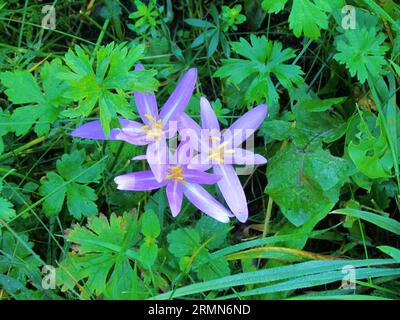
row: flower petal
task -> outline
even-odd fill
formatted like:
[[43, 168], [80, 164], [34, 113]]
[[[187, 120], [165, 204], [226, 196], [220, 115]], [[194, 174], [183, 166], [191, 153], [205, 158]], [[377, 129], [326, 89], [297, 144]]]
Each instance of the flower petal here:
[[196, 170], [194, 170], [188, 169], [184, 171], [183, 175], [186, 181], [192, 183], [196, 183], [201, 185], [204, 184], [214, 184], [218, 182], [221, 178], [221, 177], [217, 175]]
[[223, 136], [223, 140], [229, 142], [226, 144], [236, 147], [240, 145], [249, 137], [254, 133], [263, 122], [267, 114], [267, 106], [263, 104], [258, 106], [247, 112], [237, 120], [224, 132]]
[[204, 188], [197, 184], [191, 183], [186, 183], [184, 186], [184, 195], [188, 198], [190, 202], [207, 215], [219, 221], [224, 223], [228, 223], [230, 214], [228, 210], [223, 207], [221, 203], [220, 203], [205, 190]]
[[220, 128], [217, 117], [209, 102], [206, 98], [202, 97], [201, 96], [200, 103], [201, 111], [201, 115], [202, 127], [205, 129], [209, 129], [220, 130]]
[[146, 151], [146, 158], [149, 164], [150, 168], [158, 182], [162, 181], [166, 173], [167, 169], [167, 160], [168, 149], [165, 137], [161, 137], [161, 138], [154, 141], [149, 144]]
[[119, 140], [128, 142], [135, 145], [143, 145], [147, 144], [145, 140], [145, 136], [142, 130], [141, 131], [142, 124], [138, 123], [139, 122], [123, 119], [119, 120], [122, 128], [115, 128], [111, 130], [108, 138], [105, 136], [100, 120], [92, 121], [85, 124], [75, 129], [70, 136], [90, 139], [103, 140]]
[[146, 160], [147, 158], [147, 156], [145, 155], [139, 155], [137, 156], [136, 156], [130, 159], [134, 161], [142, 160]]
[[141, 171], [139, 172], [130, 173], [114, 177], [114, 181], [117, 185], [117, 189], [121, 190], [136, 191], [143, 191], [152, 190], [160, 188], [165, 185], [165, 182], [158, 182], [151, 171]]
[[168, 123], [171, 119], [172, 120], [178, 119], [186, 107], [193, 93], [195, 85], [197, 78], [197, 68], [190, 68], [186, 73], [179, 82], [177, 86], [162, 108], [159, 117], [164, 125]]
[[[224, 161], [224, 164], [228, 164], [249, 165], [261, 165], [267, 163], [267, 159], [261, 155], [260, 154], [256, 154], [251, 151], [245, 149], [239, 148], [235, 148], [233, 154], [227, 156], [228, 160], [227, 158], [228, 161]], [[229, 162], [229, 158], [231, 158], [231, 162]]]
[[214, 174], [221, 176], [221, 179], [217, 183], [220, 190], [227, 204], [239, 221], [243, 223], [247, 221], [248, 215], [247, 200], [242, 186], [240, 181], [234, 169], [231, 165], [218, 165], [213, 167]]
[[[146, 92], [144, 92], [134, 91], [134, 95], [135, 101], [138, 111], [139, 114], [144, 123], [148, 124], [151, 120], [145, 115], [148, 115], [156, 119], [158, 118], [158, 109], [156, 99], [154, 92], [153, 91], [150, 95]], [[139, 64], [135, 67], [136, 72], [138, 70], [144, 70], [144, 69], [143, 65]]]
[[185, 113], [183, 113], [179, 119], [178, 126], [178, 130], [183, 141], [190, 143], [192, 146], [193, 150], [199, 151], [200, 150], [208, 150], [209, 146], [208, 145], [208, 135], [205, 139], [202, 134], [203, 130], [192, 118]]
[[202, 153], [198, 154], [191, 159], [188, 165], [188, 169], [192, 169], [200, 171], [206, 171], [212, 167], [212, 163], [211, 159], [208, 159], [206, 154], [205, 153]]
[[168, 183], [166, 187], [166, 191], [167, 197], [171, 211], [173, 217], [176, 217], [179, 213], [181, 209], [182, 205], [183, 195], [183, 188], [182, 183], [175, 181]]

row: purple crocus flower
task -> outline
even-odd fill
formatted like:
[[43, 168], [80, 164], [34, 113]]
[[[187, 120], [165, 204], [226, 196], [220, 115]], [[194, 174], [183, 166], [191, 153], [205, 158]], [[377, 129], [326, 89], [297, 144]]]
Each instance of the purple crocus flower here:
[[[190, 151], [187, 144], [181, 143], [173, 156], [169, 155], [168, 160], [169, 164], [164, 165], [166, 173], [161, 182], [157, 180], [153, 172], [149, 170], [125, 174], [117, 177], [114, 180], [117, 185], [117, 189], [131, 191], [145, 191], [158, 189], [165, 186], [168, 201], [173, 216], [176, 217], [181, 210], [183, 195], [200, 210], [211, 217], [221, 222], [225, 223], [229, 223], [229, 217], [233, 215], [221, 204], [204, 189], [201, 185], [214, 184], [221, 178], [219, 176], [199, 170], [189, 169], [187, 166], [191, 158], [186, 151]], [[133, 159], [142, 159], [147, 158], [146, 156], [138, 156]]]
[[267, 114], [267, 107], [263, 104], [256, 107], [246, 113], [232, 124], [227, 130], [222, 133], [216, 115], [207, 99], [201, 98], [200, 102], [201, 110], [201, 118], [202, 128], [186, 114], [182, 114], [179, 126], [180, 134], [185, 138], [191, 140], [191, 147], [199, 152], [189, 163], [188, 168], [206, 170], [212, 167], [214, 174], [222, 177], [217, 184], [227, 204], [239, 221], [244, 222], [248, 219], [248, 210], [246, 197], [237, 173], [232, 165], [236, 164], [243, 165], [255, 165], [264, 164], [268, 161], [262, 156], [238, 147], [253, 134], [263, 122]]
[[[166, 174], [165, 157], [167, 153], [167, 146], [166, 139], [171, 137], [176, 133], [177, 127], [176, 122], [180, 117], [187, 105], [193, 93], [197, 77], [197, 69], [191, 68], [186, 73], [179, 82], [177, 86], [164, 105], [161, 109], [159, 114], [154, 92], [150, 93], [134, 91], [134, 96], [139, 115], [144, 123], [123, 119], [119, 120], [121, 127], [112, 129], [108, 137], [105, 136], [99, 120], [86, 123], [73, 131], [71, 135], [75, 137], [103, 140], [121, 140], [136, 145], [148, 145], [146, 153], [148, 162], [157, 182], [161, 182]], [[135, 68], [135, 70], [144, 70], [143, 66], [139, 64]]]

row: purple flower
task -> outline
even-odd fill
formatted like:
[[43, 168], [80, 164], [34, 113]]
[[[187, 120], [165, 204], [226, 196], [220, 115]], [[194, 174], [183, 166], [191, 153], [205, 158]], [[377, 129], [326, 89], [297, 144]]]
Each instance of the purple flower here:
[[[215, 184], [220, 178], [219, 176], [194, 169], [188, 169], [187, 165], [191, 157], [188, 153], [189, 149], [187, 144], [181, 143], [173, 156], [169, 155], [168, 160], [169, 163], [165, 165], [166, 174], [161, 181], [157, 180], [152, 171], [144, 171], [125, 174], [117, 177], [114, 180], [119, 190], [138, 191], [144, 191], [158, 189], [165, 186], [167, 197], [172, 214], [175, 218], [179, 214], [182, 205], [183, 195], [200, 210], [211, 217], [221, 222], [225, 223], [229, 222], [229, 217], [233, 215], [226, 209], [200, 185]], [[143, 155], [133, 159], [144, 159]]]
[[187, 115], [183, 113], [179, 126], [179, 130], [184, 139], [189, 139], [191, 147], [199, 152], [196, 156], [192, 158], [188, 166], [189, 169], [197, 169], [206, 170], [212, 167], [214, 174], [222, 177], [217, 184], [227, 204], [239, 221], [244, 222], [248, 219], [248, 210], [246, 197], [237, 173], [232, 165], [236, 164], [243, 165], [256, 165], [268, 162], [264, 157], [239, 147], [246, 140], [247, 140], [262, 123], [267, 115], [267, 109], [266, 105], [260, 105], [249, 111], [233, 123], [227, 130], [222, 133], [216, 115], [207, 99], [200, 98], [202, 128]]
[[[157, 182], [161, 182], [166, 174], [165, 157], [167, 153], [167, 146], [166, 139], [171, 137], [176, 133], [177, 127], [176, 122], [180, 117], [187, 105], [193, 93], [197, 77], [197, 69], [193, 68], [187, 71], [180, 81], [175, 89], [161, 109], [159, 114], [156, 99], [154, 93], [149, 94], [144, 92], [140, 92], [134, 91], [134, 96], [138, 111], [143, 123], [124, 119], [119, 120], [121, 128], [115, 128], [111, 130], [109, 137], [105, 136], [99, 120], [86, 123], [73, 131], [71, 135], [75, 137], [103, 140], [120, 140], [128, 142], [135, 145], [148, 145], [146, 153], [148, 162]], [[137, 65], [135, 70], [144, 70], [142, 65]]]

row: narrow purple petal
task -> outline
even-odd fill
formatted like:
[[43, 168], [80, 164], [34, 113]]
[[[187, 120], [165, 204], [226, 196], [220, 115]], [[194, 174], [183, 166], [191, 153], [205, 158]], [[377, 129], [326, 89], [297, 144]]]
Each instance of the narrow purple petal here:
[[[244, 149], [240, 148], [236, 148], [235, 147], [234, 152], [231, 156], [232, 156], [232, 160], [231, 164], [246, 165], [261, 165], [267, 163], [267, 159], [261, 155], [260, 154], [256, 154], [251, 151]], [[224, 161], [225, 164], [228, 164], [230, 162]]]
[[91, 139], [102, 140], [119, 140], [128, 142], [135, 145], [143, 145], [147, 144], [144, 140], [144, 134], [142, 130], [141, 131], [142, 124], [138, 123], [139, 122], [123, 119], [119, 120], [122, 128], [115, 128], [111, 130], [108, 138], [105, 136], [100, 120], [92, 121], [85, 124], [75, 129], [71, 134], [71, 136], [75, 137]]
[[166, 189], [167, 198], [168, 200], [172, 215], [175, 217], [179, 214], [180, 211], [182, 206], [183, 194], [183, 188], [182, 183], [176, 181], [172, 181], [167, 184]]
[[190, 183], [196, 183], [201, 185], [204, 184], [214, 184], [218, 182], [221, 178], [220, 176], [213, 174], [195, 170], [188, 169], [184, 171], [183, 175], [186, 181]]
[[240, 145], [249, 137], [256, 131], [263, 122], [267, 114], [267, 106], [263, 104], [258, 106], [247, 112], [237, 120], [224, 132], [223, 137], [224, 143], [226, 140], [230, 146], [236, 147]]
[[220, 128], [217, 117], [209, 102], [206, 98], [202, 97], [201, 96], [200, 103], [201, 111], [201, 115], [202, 127], [205, 129], [211, 129], [215, 130], [220, 131]]
[[178, 126], [178, 130], [181, 137], [182, 141], [189, 142], [192, 146], [193, 149], [197, 151], [209, 148], [208, 147], [208, 135], [205, 139], [202, 135], [203, 130], [194, 120], [185, 113], [182, 113], [179, 119]]
[[146, 160], [147, 158], [147, 156], [145, 155], [139, 155], [137, 156], [136, 156], [130, 159], [134, 161], [142, 160]]
[[191, 159], [188, 165], [188, 169], [192, 169], [202, 171], [206, 171], [212, 167], [212, 165], [213, 165], [211, 160], [206, 157], [208, 156], [204, 153], [199, 153], [201, 154], [198, 154]]
[[194, 90], [195, 85], [197, 78], [197, 68], [190, 68], [186, 73], [179, 82], [177, 86], [162, 108], [159, 117], [164, 125], [168, 123], [171, 120], [179, 119], [180, 116], [186, 107], [189, 102]]
[[165, 182], [158, 182], [151, 171], [139, 171], [141, 172], [130, 173], [118, 176], [113, 179], [117, 185], [117, 189], [121, 190], [136, 191], [143, 191], [152, 190], [160, 188], [165, 185]]
[[150, 168], [158, 182], [162, 181], [166, 173], [167, 169], [167, 158], [168, 150], [166, 141], [165, 137], [161, 137], [161, 138], [149, 144], [146, 151], [146, 158], [149, 164]]
[[248, 216], [247, 200], [242, 186], [238, 177], [234, 169], [231, 165], [218, 165], [213, 167], [214, 173], [222, 177], [217, 183], [220, 190], [227, 204], [239, 221], [243, 223], [247, 220]]
[[[158, 116], [158, 109], [156, 99], [154, 92], [153, 91], [150, 95], [146, 92], [144, 92], [134, 91], [134, 95], [135, 101], [138, 111], [139, 114], [144, 123], [149, 124], [150, 120], [148, 116], [150, 116], [157, 120]], [[135, 66], [135, 71], [142, 70], [144, 70], [144, 67], [140, 64], [139, 64]]]
[[199, 184], [187, 183], [184, 186], [184, 195], [188, 198], [190, 202], [207, 215], [219, 221], [224, 223], [228, 223], [230, 214], [228, 210], [223, 207], [221, 203], [220, 203], [213, 197], [203, 188]]

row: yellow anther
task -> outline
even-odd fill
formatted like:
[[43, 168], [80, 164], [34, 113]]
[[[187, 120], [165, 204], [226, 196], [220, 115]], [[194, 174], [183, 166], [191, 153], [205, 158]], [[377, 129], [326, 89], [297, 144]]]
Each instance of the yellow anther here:
[[163, 134], [164, 127], [161, 123], [161, 119], [160, 119], [156, 121], [155, 118], [148, 114], [145, 114], [145, 117], [151, 121], [146, 125], [143, 125], [141, 128], [146, 134], [148, 138], [152, 139], [156, 139], [162, 136]]
[[228, 141], [226, 141], [222, 143], [218, 146], [218, 149], [223, 149], [228, 143]]
[[171, 166], [166, 176], [165, 175], [165, 179], [170, 179], [184, 183], [185, 181], [185, 180], [183, 176], [183, 168], [179, 166]]
[[151, 121], [155, 121], [155, 118], [152, 116], [148, 114], [143, 115], [149, 120]]
[[222, 139], [220, 137], [216, 136], [212, 136], [208, 139], [215, 141], [219, 141]]

